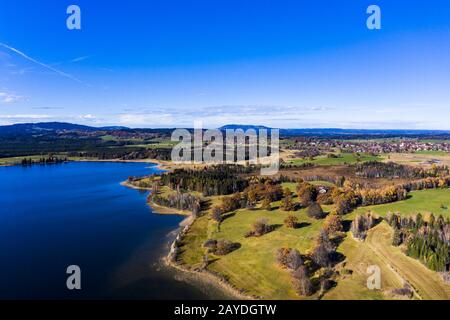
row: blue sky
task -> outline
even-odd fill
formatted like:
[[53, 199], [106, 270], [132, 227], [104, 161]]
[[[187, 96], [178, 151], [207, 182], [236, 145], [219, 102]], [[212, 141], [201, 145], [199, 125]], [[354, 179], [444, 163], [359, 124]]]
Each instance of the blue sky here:
[[[288, 128], [315, 127], [416, 129], [450, 129], [450, 2], [446, 0], [417, 1], [345, 0], [247, 1], [243, 0], [187, 1], [164, 0], [158, 1], [38, 0], [0, 1], [0, 124], [46, 121], [65, 121], [94, 125], [123, 125], [133, 127], [192, 127], [194, 121], [202, 121], [205, 127], [215, 127], [229, 123], [256, 124]], [[382, 13], [382, 30], [368, 30], [366, 26], [366, 8], [373, 3], [379, 5]], [[66, 9], [71, 3], [81, 7], [82, 30], [68, 30], [66, 26]]]

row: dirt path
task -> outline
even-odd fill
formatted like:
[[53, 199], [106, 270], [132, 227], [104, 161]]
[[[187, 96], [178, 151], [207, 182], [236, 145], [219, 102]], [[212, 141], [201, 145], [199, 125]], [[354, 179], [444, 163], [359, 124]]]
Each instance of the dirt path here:
[[412, 286], [420, 298], [427, 300], [437, 300], [450, 299], [450, 285], [444, 283], [440, 275], [432, 271], [427, 268], [417, 260], [409, 257], [402, 253], [400, 249], [391, 245], [392, 231], [390, 227], [383, 222], [369, 232], [366, 242], [378, 257]]

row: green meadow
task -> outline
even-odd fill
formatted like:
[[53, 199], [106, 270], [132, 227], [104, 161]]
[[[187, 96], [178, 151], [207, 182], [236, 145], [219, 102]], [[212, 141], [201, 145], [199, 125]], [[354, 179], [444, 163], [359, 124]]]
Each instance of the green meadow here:
[[441, 214], [445, 217], [450, 217], [449, 211], [450, 205], [450, 189], [434, 189], [430, 190], [413, 191], [409, 193], [409, 198], [405, 200], [392, 203], [373, 206], [361, 207], [355, 210], [352, 216], [359, 213], [364, 213], [368, 211], [372, 211], [384, 217], [389, 212], [397, 212], [403, 215], [411, 215], [419, 212], [423, 214], [430, 213], [437, 215]]
[[292, 159], [286, 161], [291, 164], [300, 165], [307, 163], [311, 163], [317, 165], [323, 165], [330, 166], [334, 165], [351, 164], [359, 162], [380, 161], [384, 159], [379, 156], [372, 155], [366, 154], [359, 154], [359, 155], [352, 153], [338, 153], [336, 158], [332, 157], [324, 156], [319, 156], [314, 158], [313, 160], [300, 158]]
[[[198, 218], [182, 242], [180, 260], [186, 265], [196, 269], [202, 265], [205, 250], [202, 245], [208, 239], [226, 239], [240, 244], [240, 248], [224, 256], [209, 255], [209, 270], [223, 276], [227, 281], [247, 294], [267, 299], [300, 299], [293, 289], [289, 272], [280, 268], [275, 262], [276, 250], [282, 247], [297, 248], [301, 254], [307, 254], [312, 248], [324, 221], [307, 217], [305, 208], [291, 213], [279, 209], [280, 202], [273, 202], [271, 211], [259, 209], [241, 209], [224, 215], [224, 221], [219, 225], [210, 219], [209, 213]], [[413, 259], [407, 257], [396, 248], [390, 246], [392, 231], [389, 226], [384, 224], [378, 228], [380, 233], [373, 231], [367, 241], [363, 243], [354, 240], [349, 233], [338, 249], [346, 258], [346, 269], [350, 268], [353, 274], [340, 277], [337, 287], [329, 291], [323, 298], [328, 299], [380, 299], [387, 298], [381, 292], [368, 290], [365, 285], [367, 265], [378, 264], [386, 274], [383, 284], [388, 288], [400, 288], [402, 284], [402, 277], [414, 282], [425, 292], [429, 289], [426, 282], [414, 275], [414, 271], [420, 263]], [[358, 208], [352, 213], [344, 216], [345, 221], [351, 219], [357, 214], [372, 211], [384, 216], [388, 211], [397, 212], [406, 215], [418, 212], [440, 214], [449, 217], [448, 209], [444, 209], [450, 202], [450, 189], [437, 189], [411, 192], [407, 200], [389, 204]], [[256, 220], [264, 217], [270, 224], [275, 226], [275, 230], [260, 237], [245, 238], [245, 234]], [[286, 228], [283, 221], [289, 214], [298, 217], [299, 227], [295, 229]], [[392, 271], [391, 265], [402, 267], [404, 272], [400, 275]], [[283, 186], [295, 191], [296, 183], [284, 183]], [[323, 206], [324, 211], [329, 212], [333, 206]], [[217, 204], [221, 197], [214, 197], [212, 203]], [[437, 278], [432, 282], [433, 286], [440, 286]], [[308, 299], [314, 299], [318, 297], [314, 295]], [[443, 291], [435, 294], [447, 294]], [[429, 277], [434, 274], [429, 270]], [[385, 247], [380, 246], [381, 241]], [[387, 254], [391, 260], [386, 259]]]

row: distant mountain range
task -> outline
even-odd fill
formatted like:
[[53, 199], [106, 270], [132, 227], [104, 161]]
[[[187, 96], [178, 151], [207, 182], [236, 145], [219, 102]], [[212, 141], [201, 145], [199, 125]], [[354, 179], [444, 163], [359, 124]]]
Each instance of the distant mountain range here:
[[[299, 135], [310, 136], [346, 136], [350, 135], [359, 136], [369, 135], [378, 136], [400, 136], [409, 135], [413, 136], [420, 135], [450, 135], [450, 130], [409, 130], [411, 129], [400, 130], [354, 129], [324, 128], [303, 128], [301, 129], [280, 129], [280, 135], [285, 136], [295, 136]], [[167, 129], [132, 129], [121, 126], [94, 127], [90, 126], [60, 122], [45, 122], [41, 123], [28, 123], [0, 126], [0, 135], [4, 135], [17, 134], [21, 135], [28, 134], [40, 134], [48, 132], [81, 131], [88, 132], [101, 131], [133, 130], [138, 131], [143, 130], [148, 131], [169, 130]], [[257, 131], [264, 128], [270, 132], [273, 128], [257, 125], [249, 125], [229, 124], [219, 128], [220, 130], [233, 129], [231, 130], [242, 129], [245, 131], [249, 129], [253, 129]]]
[[262, 129], [270, 130], [273, 129], [265, 126], [255, 125], [244, 125], [234, 124], [231, 124], [223, 126], [217, 129], [222, 130], [232, 129], [231, 130], [241, 129], [245, 131], [251, 129], [257, 130]]
[[46, 132], [57, 131], [96, 131], [103, 130], [107, 131], [114, 130], [121, 130], [129, 128], [118, 126], [96, 127], [69, 123], [59, 122], [44, 122], [42, 123], [28, 123], [8, 125], [4, 126], [0, 126], [0, 134], [37, 134]]

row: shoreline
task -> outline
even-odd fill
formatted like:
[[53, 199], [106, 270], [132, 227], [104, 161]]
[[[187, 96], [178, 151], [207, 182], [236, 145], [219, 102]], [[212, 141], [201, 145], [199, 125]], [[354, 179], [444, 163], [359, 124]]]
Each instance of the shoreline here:
[[[159, 214], [180, 215], [186, 217], [180, 223], [178, 228], [174, 230], [175, 234], [174, 239], [169, 246], [169, 250], [162, 259], [164, 265], [184, 274], [197, 277], [202, 281], [214, 286], [225, 292], [225, 293], [231, 297], [236, 298], [236, 300], [255, 300], [257, 297], [245, 294], [224, 279], [221, 278], [217, 275], [207, 270], [194, 270], [177, 263], [176, 264], [174, 253], [177, 248], [178, 248], [177, 243], [183, 239], [184, 235], [188, 232], [190, 227], [194, 222], [195, 220], [189, 212], [162, 206], [147, 200], [147, 203], [152, 209], [154, 213]], [[151, 189], [138, 187], [133, 185], [126, 181], [119, 183], [123, 186], [138, 190], [142, 190], [151, 191]], [[189, 282], [189, 278], [185, 281]]]
[[163, 260], [165, 265], [185, 274], [197, 277], [202, 281], [214, 286], [224, 292], [231, 297], [236, 298], [236, 300], [256, 300], [257, 297], [245, 294], [242, 291], [235, 287], [226, 280], [211, 272], [205, 269], [201, 270], [192, 269], [176, 262], [177, 253], [176, 252], [178, 248], [177, 244], [189, 230], [189, 229], [195, 220], [190, 215], [180, 223], [180, 228], [171, 245], [168, 253]]
[[[171, 171], [175, 168], [173, 168], [173, 164], [170, 164], [170, 161], [165, 161], [154, 159], [137, 159], [133, 160], [113, 159], [96, 159], [82, 158], [80, 159], [68, 159], [67, 162], [96, 162], [103, 163], [101, 162], [122, 163], [142, 163], [155, 164], [157, 168], [161, 170]], [[12, 162], [10, 163], [0, 163], [0, 167], [6, 166], [4, 167], [11, 166], [18, 166], [22, 164], [18, 162]]]

